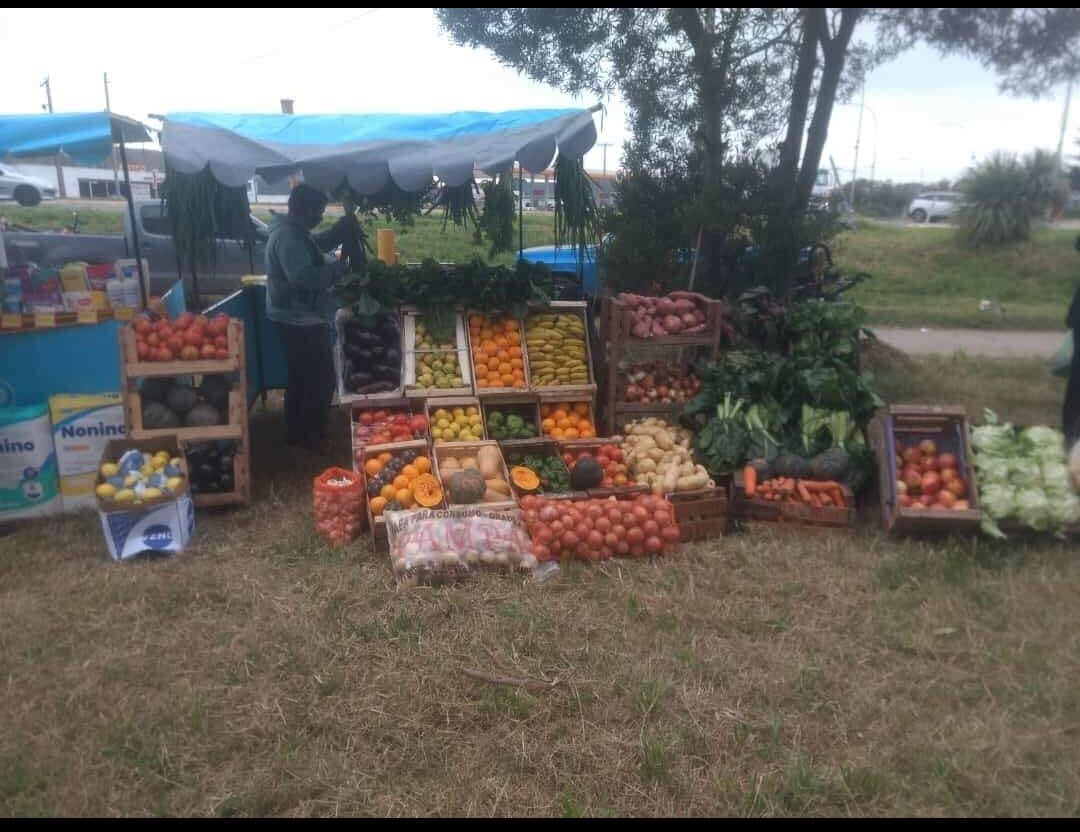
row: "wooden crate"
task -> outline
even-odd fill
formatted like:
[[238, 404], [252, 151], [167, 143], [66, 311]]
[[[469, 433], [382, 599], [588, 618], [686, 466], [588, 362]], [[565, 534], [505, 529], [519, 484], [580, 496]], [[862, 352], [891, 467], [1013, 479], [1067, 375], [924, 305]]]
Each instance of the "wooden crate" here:
[[505, 394], [517, 394], [528, 393], [530, 389], [530, 377], [527, 352], [524, 341], [525, 325], [524, 320], [513, 318], [517, 321], [520, 340], [518, 347], [520, 348], [524, 383], [522, 387], [506, 386], [501, 384], [494, 386], [481, 386], [476, 371], [477, 356], [474, 352], [479, 349], [480, 344], [474, 342], [473, 332], [469, 321], [474, 314], [486, 318], [499, 320], [512, 317], [509, 313], [503, 314], [487, 314], [473, 311], [465, 313], [466, 331], [473, 384], [477, 395], [483, 398]]
[[[250, 502], [250, 444], [247, 407], [247, 383], [244, 326], [241, 320], [230, 320], [226, 334], [229, 358], [222, 360], [174, 361], [168, 362], [140, 362], [136, 351], [134, 330], [129, 326], [121, 328], [119, 332], [121, 363], [121, 392], [128, 432], [135, 439], [175, 436], [181, 442], [219, 440], [236, 440], [239, 450], [234, 455], [234, 491], [227, 494], [194, 494], [191, 499], [197, 508], [223, 505], [246, 504]], [[235, 376], [229, 395], [228, 422], [222, 425], [151, 430], [143, 428], [141, 396], [133, 383], [138, 379], [170, 377], [205, 376], [227, 374]]]
[[476, 408], [481, 420], [481, 424], [483, 440], [487, 440], [487, 434], [484, 425], [480, 399], [472, 396], [456, 396], [443, 398], [429, 398], [424, 401], [424, 411], [428, 421], [432, 447], [447, 445], [462, 445], [473, 444], [477, 440], [457, 440], [450, 442], [435, 439], [432, 433], [434, 423], [433, 414], [440, 409], [468, 408], [472, 407]]
[[[627, 360], [626, 347], [608, 342], [607, 347], [607, 358], [600, 374], [600, 416], [604, 433], [609, 435], [620, 432], [626, 422], [646, 416], [657, 416], [676, 424], [686, 402], [663, 403], [655, 401], [626, 402], [620, 396], [620, 375], [619, 364], [621, 360]], [[670, 349], [662, 350], [673, 356], [668, 363], [693, 367], [694, 362], [686, 353], [704, 354], [701, 348], [682, 347], [674, 351]], [[652, 363], [661, 363], [663, 359], [654, 356], [649, 359]]]
[[229, 405], [227, 413], [227, 423], [201, 427], [185, 427], [149, 429], [143, 427], [142, 412], [142, 397], [138, 391], [129, 391], [125, 393], [125, 414], [129, 436], [136, 439], [149, 439], [158, 437], [175, 436], [180, 440], [243, 439], [247, 432], [247, 413], [246, 398], [239, 383], [235, 383], [229, 393]]
[[722, 303], [699, 294], [698, 297], [703, 305], [706, 318], [704, 331], [689, 335], [677, 334], [660, 337], [638, 338], [632, 334], [633, 320], [631, 308], [612, 296], [601, 297], [601, 334], [605, 342], [616, 344], [635, 343], [670, 346], [705, 346], [715, 350], [719, 346]]
[[[364, 449], [365, 458], [373, 457], [385, 452], [395, 455], [407, 450], [414, 450], [418, 456], [426, 456], [431, 462], [431, 472], [437, 476], [436, 465], [428, 447], [427, 441], [422, 440], [416, 440], [408, 442], [377, 444], [367, 445]], [[386, 523], [385, 518], [381, 515], [377, 517], [372, 514], [371, 507], [371, 496], [368, 492], [369, 486], [369, 477], [361, 464], [360, 469], [363, 474], [363, 482], [365, 494], [365, 509], [369, 528], [375, 548], [385, 550], [387, 544]], [[444, 508], [446, 504], [444, 499], [436, 508]]]
[[500, 444], [507, 448], [512, 447], [525, 443], [531, 443], [543, 438], [540, 434], [540, 405], [537, 395], [529, 392], [519, 393], [490, 394], [480, 398], [482, 415], [485, 433], [485, 438], [493, 438], [488, 425], [489, 411], [510, 412], [515, 413], [532, 422], [536, 428], [538, 436], [532, 438], [499, 440]]
[[[440, 482], [446, 495], [447, 506], [453, 506], [460, 505], [450, 502], [445, 479], [443, 466], [447, 458], [451, 457], [476, 456], [481, 447], [493, 447], [499, 454], [499, 460], [503, 477], [513, 494], [512, 485], [507, 467], [497, 442], [491, 441], [465, 443], [461, 442], [453, 443], [446, 443], [433, 446], [434, 464]], [[506, 500], [473, 504], [477, 507], [488, 508], [498, 510], [516, 508], [516, 503], [512, 496], [508, 496]]]
[[590, 327], [587, 311], [587, 303], [583, 301], [553, 301], [548, 307], [531, 309], [526, 320], [526, 342], [528, 338], [528, 322], [534, 315], [551, 314], [571, 314], [580, 319], [584, 328], [585, 364], [589, 381], [574, 383], [552, 383], [541, 385], [536, 384], [532, 374], [536, 364], [541, 359], [538, 355], [530, 353], [526, 343], [526, 357], [530, 367], [530, 374], [528, 380], [531, 389], [539, 393], [566, 394], [569, 399], [578, 394], [583, 394], [591, 397], [595, 395], [596, 388]]
[[[507, 443], [503, 444], [504, 459], [508, 467], [513, 467], [509, 457], [516, 454], [547, 456], [554, 457], [566, 471], [565, 465], [562, 461], [558, 444], [552, 440], [542, 439], [534, 440], [517, 440], [513, 444]], [[531, 493], [548, 499], [565, 498], [585, 499], [589, 496], [583, 491], [550, 492], [536, 491]], [[511, 489], [518, 499], [527, 495], [521, 491], [511, 482]]]
[[[338, 309], [334, 322], [336, 337], [333, 349], [334, 369], [336, 384], [336, 399], [338, 404], [348, 405], [370, 401], [378, 402], [395, 400], [403, 397], [405, 371], [403, 339], [399, 334], [398, 348], [400, 354], [399, 369], [399, 382], [396, 388], [385, 393], [359, 394], [348, 392], [343, 373], [346, 356], [344, 352], [345, 340], [345, 322], [353, 317], [352, 312], [346, 309]], [[400, 314], [398, 315], [400, 333], [402, 329]]]
[[[236, 447], [233, 454], [233, 469], [234, 487], [231, 492], [217, 493], [200, 493], [191, 495], [195, 506], [199, 508], [223, 506], [249, 503], [251, 497], [249, 464], [250, 450], [244, 446], [248, 440], [246, 436], [235, 439]], [[216, 437], [210, 440], [189, 438], [181, 439], [179, 443], [185, 459], [192, 447], [221, 437]]]
[[707, 488], [690, 491], [669, 493], [664, 496], [675, 508], [675, 519], [680, 528], [682, 542], [708, 539], [723, 536], [729, 532], [731, 521], [731, 504], [727, 488]]
[[[365, 411], [378, 410], [386, 410], [392, 412], [405, 412], [416, 415], [425, 415], [423, 400], [400, 397], [395, 399], [377, 400], [370, 400], [353, 403], [350, 408], [349, 430], [353, 459], [353, 470], [358, 471], [363, 458], [363, 450], [369, 443], [357, 436], [357, 426], [358, 416]], [[418, 438], [425, 442], [430, 442], [430, 431], [425, 436]]]
[[406, 397], [422, 398], [437, 397], [472, 396], [474, 392], [471, 370], [471, 363], [468, 340], [462, 314], [459, 310], [455, 316], [455, 350], [463, 384], [454, 388], [421, 388], [416, 386], [417, 376], [417, 352], [415, 348], [416, 324], [421, 315], [416, 311], [404, 307], [402, 315], [402, 340], [404, 347], [404, 392]]
[[[611, 444], [618, 447], [621, 441], [621, 437], [600, 437], [595, 439], [562, 441], [557, 443], [560, 456], [567, 452], [576, 456], [582, 453], [589, 453], [596, 456], [600, 447], [606, 444]], [[635, 496], [639, 494], [648, 494], [650, 490], [647, 484], [632, 481], [625, 486], [601, 487], [589, 489], [585, 492], [587, 497], [598, 498], [604, 498], [614, 496], [619, 498]], [[632, 477], [628, 468], [627, 477]]]
[[[898, 405], [890, 406], [874, 420], [871, 429], [871, 443], [877, 452], [882, 523], [887, 532], [901, 534], [927, 532], [975, 532], [981, 524], [981, 513], [965, 408], [958, 406]], [[910, 509], [900, 506], [895, 486], [898, 476], [895, 445], [898, 438], [907, 444], [931, 438], [937, 444], [939, 453], [948, 452], [957, 456], [957, 471], [966, 482], [969, 510], [947, 510]]]
[[135, 333], [131, 326], [122, 327], [119, 331], [122, 371], [123, 379], [155, 377], [169, 377], [191, 375], [208, 375], [239, 372], [241, 379], [246, 379], [246, 369], [244, 353], [244, 329], [243, 322], [239, 320], [230, 320], [226, 335], [229, 358], [222, 360], [208, 360], [188, 361], [178, 360], [166, 362], [146, 362], [140, 361], [137, 354]]
[[737, 477], [732, 480], [732, 515], [738, 518], [752, 521], [807, 528], [830, 528], [840, 530], [849, 530], [854, 528], [857, 516], [854, 494], [845, 486], [841, 486], [846, 505], [844, 507], [815, 507], [797, 503], [772, 502], [746, 498], [742, 483]]
[[[190, 492], [190, 472], [179, 441], [173, 436], [154, 439], [112, 439], [107, 442], [100, 461], [95, 479], [95, 500], [98, 510], [105, 513], [139, 511], [146, 511], [158, 505], [162, 505], [175, 500], [182, 494]], [[101, 465], [105, 462], [118, 462], [122, 454], [130, 450], [137, 450], [145, 454], [153, 454], [159, 451], [167, 451], [171, 458], [178, 458], [184, 481], [181, 491], [177, 494], [148, 499], [136, 506], [132, 503], [121, 503], [114, 501], [107, 501], [96, 495], [96, 487], [105, 481], [101, 471]]]
[[[552, 408], [563, 406], [568, 409], [576, 405], [585, 404], [588, 410], [586, 417], [598, 436], [600, 432], [595, 404], [595, 395], [583, 393], [576, 395], [557, 395], [551, 392], [546, 392], [539, 395], [539, 401], [540, 429], [542, 438], [553, 439], [560, 442], [565, 441], [575, 441], [583, 437], [575, 437], [571, 439], [555, 437], [545, 433], [542, 424], [545, 417], [545, 412]], [[585, 437], [584, 441], [591, 441], [597, 437]]]

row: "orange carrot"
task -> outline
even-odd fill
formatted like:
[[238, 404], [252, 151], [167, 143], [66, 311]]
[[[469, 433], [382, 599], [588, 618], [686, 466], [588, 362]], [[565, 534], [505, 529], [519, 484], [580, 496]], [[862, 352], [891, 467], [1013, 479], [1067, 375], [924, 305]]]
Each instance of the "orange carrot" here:
[[797, 487], [798, 493], [803, 502], [809, 504], [812, 502], [810, 492], [806, 486], [806, 483], [802, 480], [797, 481]]
[[753, 497], [757, 489], [757, 473], [752, 465], [745, 465], [743, 473], [744, 488], [747, 497]]
[[830, 492], [840, 488], [839, 484], [834, 481], [816, 481], [802, 480], [808, 491], [815, 492]]

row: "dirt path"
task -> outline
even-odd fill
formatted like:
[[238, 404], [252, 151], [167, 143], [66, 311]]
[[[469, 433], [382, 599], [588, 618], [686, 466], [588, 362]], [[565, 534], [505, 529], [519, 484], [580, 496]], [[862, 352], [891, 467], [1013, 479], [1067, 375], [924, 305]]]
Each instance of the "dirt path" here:
[[938, 353], [951, 353], [961, 350], [971, 355], [1005, 358], [1048, 358], [1057, 351], [1065, 335], [1064, 331], [1014, 331], [959, 329], [907, 329], [884, 327], [871, 327], [877, 336], [887, 344], [912, 355], [922, 355]]

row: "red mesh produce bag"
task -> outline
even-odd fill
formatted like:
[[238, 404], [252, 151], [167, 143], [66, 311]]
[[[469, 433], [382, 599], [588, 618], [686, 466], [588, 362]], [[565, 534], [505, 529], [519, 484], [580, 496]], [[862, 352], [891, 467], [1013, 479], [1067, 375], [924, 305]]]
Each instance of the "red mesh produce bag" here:
[[342, 545], [356, 539], [366, 528], [365, 492], [361, 475], [348, 470], [334, 467], [324, 471], [313, 480], [313, 507], [316, 532], [325, 540], [333, 545]]

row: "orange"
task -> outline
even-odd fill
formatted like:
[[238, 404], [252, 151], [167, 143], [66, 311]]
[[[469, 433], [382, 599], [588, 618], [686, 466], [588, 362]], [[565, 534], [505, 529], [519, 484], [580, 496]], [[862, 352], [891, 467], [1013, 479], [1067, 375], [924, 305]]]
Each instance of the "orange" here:
[[571, 427], [577, 427], [581, 419], [579, 414], [575, 412], [572, 412], [568, 415], [567, 420]]
[[556, 419], [556, 424], [559, 429], [564, 430], [568, 429], [572, 426], [568, 418], [564, 417], [562, 418]]
[[550, 432], [550, 436], [555, 439], [563, 439], [564, 435], [563, 430], [555, 426]]
[[501, 377], [501, 383], [505, 386], [513, 386], [515, 380], [514, 376], [510, 373], [504, 373]]
[[405, 477], [410, 481], [416, 478], [421, 473], [414, 463], [404, 466], [401, 470], [401, 475]]
[[382, 467], [382, 465], [376, 457], [365, 461], [364, 468], [365, 473], [369, 476], [374, 476], [378, 474]]
[[396, 494], [396, 490], [393, 485], [387, 483], [380, 491], [379, 496], [388, 501], [393, 500]]
[[522, 352], [520, 348], [516, 346], [511, 346], [508, 351], [510, 356], [515, 359], [522, 359]]
[[544, 418], [541, 424], [542, 429], [545, 433], [549, 432], [556, 427], [555, 419], [549, 418]]
[[541, 404], [541, 415], [544, 417], [550, 416], [554, 407], [550, 404]]
[[589, 406], [587, 402], [578, 402], [573, 404], [573, 410], [578, 414], [586, 417], [589, 413]]
[[527, 387], [523, 378], [515, 377], [513, 385], [516, 388], [522, 388]]
[[388, 501], [380, 495], [371, 500], [370, 505], [371, 511], [373, 516], [377, 516], [381, 515]]
[[413, 504], [414, 501], [412, 492], [410, 488], [402, 488], [397, 491], [395, 498], [400, 505], [404, 508], [410, 508]]
[[486, 340], [482, 343], [482, 347], [485, 353], [489, 356], [494, 356], [498, 354], [499, 350], [498, 345], [494, 341]]
[[392, 484], [394, 488], [398, 490], [407, 489], [410, 484], [410, 480], [402, 474], [395, 477]]
[[504, 325], [506, 330], [512, 332], [516, 332], [519, 328], [519, 322], [515, 319], [506, 319]]
[[509, 347], [509, 342], [506, 337], [500, 335], [495, 338], [495, 343], [498, 347], [503, 348]]
[[511, 364], [507, 362], [503, 362], [499, 364], [498, 370], [500, 374], [506, 374], [511, 372], [513, 368]]
[[383, 452], [378, 455], [377, 459], [380, 463], [384, 465], [388, 462], [393, 458], [391, 453], [387, 452]]
[[490, 339], [494, 336], [493, 330], [488, 327], [486, 327], [481, 330], [481, 338], [485, 340]]
[[497, 371], [500, 365], [500, 362], [498, 358], [490, 358], [487, 363], [489, 370], [495, 370]]
[[469, 324], [471, 328], [476, 328], [478, 329], [482, 327], [485, 321], [484, 316], [478, 314], [474, 314], [469, 316]]
[[431, 469], [430, 461], [425, 457], [417, 457], [412, 464], [422, 473], [428, 473]]
[[511, 374], [517, 380], [524, 380], [524, 375], [522, 369], [514, 369]]
[[508, 341], [511, 345], [519, 345], [521, 342], [521, 338], [520, 333], [515, 331], [511, 332], [506, 336]]
[[580, 434], [581, 438], [586, 439], [596, 438], [596, 433], [594, 429], [590, 428], [584, 428], [580, 430]]
[[566, 419], [568, 414], [564, 408], [560, 404], [552, 415], [557, 421]]

